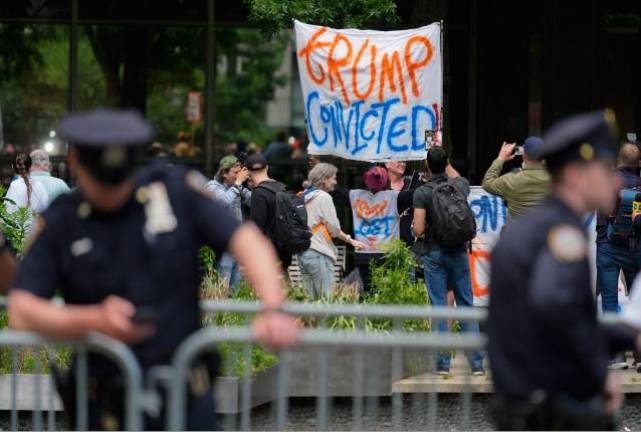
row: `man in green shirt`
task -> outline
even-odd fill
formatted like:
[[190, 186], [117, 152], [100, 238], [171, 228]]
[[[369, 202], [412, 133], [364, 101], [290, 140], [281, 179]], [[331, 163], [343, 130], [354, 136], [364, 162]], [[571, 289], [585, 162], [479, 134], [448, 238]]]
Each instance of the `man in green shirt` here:
[[512, 160], [515, 156], [514, 151], [516, 144], [504, 142], [497, 158], [486, 172], [482, 184], [483, 189], [489, 193], [502, 197], [507, 202], [510, 220], [523, 215], [531, 208], [539, 204], [550, 193], [550, 177], [542, 162], [527, 156], [533, 154], [533, 150], [541, 144], [542, 140], [538, 137], [530, 137], [525, 140], [523, 147], [523, 163], [521, 171], [500, 175], [505, 162]]

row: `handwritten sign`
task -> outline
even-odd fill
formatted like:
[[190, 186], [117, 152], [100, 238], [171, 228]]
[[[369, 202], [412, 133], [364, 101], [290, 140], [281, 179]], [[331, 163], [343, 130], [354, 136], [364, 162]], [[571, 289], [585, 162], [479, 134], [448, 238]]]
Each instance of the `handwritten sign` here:
[[[472, 186], [468, 200], [476, 219], [477, 227], [477, 235], [472, 242], [472, 250], [469, 257], [470, 263], [470, 270], [475, 306], [485, 306], [489, 304], [491, 256], [491, 252], [498, 241], [501, 232], [507, 220], [507, 207], [501, 198], [486, 192], [479, 186]], [[593, 292], [596, 286], [596, 214], [592, 213], [584, 218], [584, 227], [588, 235], [588, 242], [589, 246], [588, 255], [590, 266]], [[627, 299], [622, 281], [619, 281], [619, 299], [621, 303], [625, 303]]]
[[473, 240], [469, 258], [470, 264], [470, 270], [475, 306], [485, 306], [489, 305], [490, 261], [491, 252], [498, 241], [501, 232], [507, 220], [507, 207], [501, 198], [486, 192], [479, 186], [472, 186], [468, 198], [468, 202], [474, 214], [477, 226], [477, 235]]
[[349, 159], [369, 161], [420, 160], [425, 158], [425, 132], [428, 131], [437, 138], [441, 125], [442, 88], [441, 35], [440, 24], [436, 23], [416, 29], [389, 32], [351, 29], [335, 29], [310, 25], [295, 21], [295, 27], [298, 62], [310, 143], [308, 150], [311, 154], [330, 154]]
[[369, 247], [358, 252], [369, 253], [378, 253], [382, 252], [381, 245], [399, 238], [399, 218], [397, 200], [399, 192], [391, 190], [381, 191], [375, 194], [366, 190], [356, 189], [350, 191], [349, 195], [353, 218], [354, 234], [355, 239], [366, 244]]

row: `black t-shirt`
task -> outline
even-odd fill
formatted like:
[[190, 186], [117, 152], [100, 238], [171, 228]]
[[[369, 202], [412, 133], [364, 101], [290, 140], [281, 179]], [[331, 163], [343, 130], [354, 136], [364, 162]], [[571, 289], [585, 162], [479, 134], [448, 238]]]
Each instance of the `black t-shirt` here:
[[398, 209], [400, 217], [399, 229], [400, 233], [400, 237], [408, 246], [414, 243], [414, 237], [411, 230], [411, 227], [413, 219], [413, 193], [416, 189], [411, 186], [411, 177], [404, 177], [404, 183], [402, 191], [406, 193], [399, 194]]
[[[275, 219], [276, 207], [276, 193], [286, 191], [286, 185], [272, 179], [262, 182], [252, 191], [251, 206], [251, 218], [264, 234], [273, 241], [272, 230]], [[291, 263], [292, 257], [290, 253], [280, 250], [274, 245], [283, 269], [287, 269]]]
[[156, 331], [152, 337], [131, 347], [144, 368], [158, 364], [168, 364], [176, 347], [190, 334], [200, 327], [199, 292], [200, 283], [199, 250], [203, 245], [211, 246], [217, 256], [225, 251], [239, 223], [227, 209], [201, 192], [204, 185], [204, 177], [194, 171], [188, 171], [182, 168], [152, 168], [144, 168], [137, 177], [132, 195], [125, 205], [115, 213], [105, 214], [95, 210], [85, 201], [80, 191], [76, 190], [59, 198], [42, 214], [43, 228], [23, 260], [17, 274], [14, 286], [43, 298], [50, 298], [59, 293], [68, 304], [97, 304], [110, 295], [117, 295], [131, 301], [134, 305], [153, 308], [155, 314], [154, 323]]
[[276, 208], [275, 192], [280, 191], [286, 191], [286, 185], [271, 179], [263, 181], [252, 191], [251, 204], [251, 219], [261, 230], [266, 236], [270, 237], [271, 230], [273, 226]]

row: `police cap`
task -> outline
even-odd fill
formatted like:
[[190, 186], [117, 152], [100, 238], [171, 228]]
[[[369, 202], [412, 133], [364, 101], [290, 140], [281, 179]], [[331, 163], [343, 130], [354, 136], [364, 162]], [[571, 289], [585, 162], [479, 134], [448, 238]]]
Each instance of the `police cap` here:
[[598, 111], [574, 115], [555, 124], [547, 130], [543, 137], [543, 142], [532, 150], [532, 158], [540, 160], [544, 159], [550, 169], [557, 169], [570, 162], [588, 162], [594, 160], [614, 160], [616, 156], [616, 143], [614, 137], [616, 127], [614, 113], [607, 109], [603, 111]]
[[76, 150], [79, 162], [89, 171], [96, 180], [109, 184], [116, 184], [121, 182], [129, 176], [135, 167], [136, 157], [143, 145], [152, 140], [154, 135], [151, 125], [135, 110], [96, 109], [90, 111], [71, 114], [62, 119], [58, 128], [59, 135], [70, 143]]

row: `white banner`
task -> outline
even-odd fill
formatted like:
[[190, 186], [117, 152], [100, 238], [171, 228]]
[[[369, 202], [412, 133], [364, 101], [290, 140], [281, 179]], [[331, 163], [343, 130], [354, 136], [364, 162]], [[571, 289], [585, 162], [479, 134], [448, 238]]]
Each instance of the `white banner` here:
[[299, 70], [306, 115], [310, 154], [329, 154], [348, 159], [368, 161], [421, 160], [425, 158], [425, 141], [426, 131], [438, 142], [441, 125], [442, 85], [441, 35], [440, 23], [436, 23], [416, 29], [397, 31], [379, 31], [329, 28], [310, 25], [295, 21], [295, 29]]
[[[477, 235], [472, 242], [472, 251], [470, 255], [470, 269], [474, 299], [474, 305], [479, 306], [487, 306], [489, 302], [490, 286], [490, 253], [498, 241], [501, 232], [507, 220], [507, 207], [501, 198], [486, 192], [479, 186], [472, 186], [468, 201], [476, 219], [477, 227]], [[588, 256], [590, 265], [592, 288], [594, 293], [596, 286], [596, 214], [592, 213], [585, 218], [584, 224], [588, 237], [589, 247]], [[622, 282], [619, 283], [620, 302], [626, 302], [625, 291]]]
[[490, 254], [499, 239], [500, 234], [507, 221], [507, 207], [501, 198], [486, 192], [479, 186], [472, 186], [468, 198], [468, 202], [476, 218], [477, 234], [472, 243], [472, 249], [470, 255], [470, 270], [475, 306], [485, 306], [489, 305], [490, 263]]

